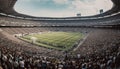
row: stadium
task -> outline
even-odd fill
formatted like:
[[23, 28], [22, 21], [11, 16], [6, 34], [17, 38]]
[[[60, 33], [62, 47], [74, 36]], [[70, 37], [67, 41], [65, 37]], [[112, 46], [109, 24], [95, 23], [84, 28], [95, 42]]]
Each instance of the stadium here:
[[120, 0], [109, 0], [113, 2], [113, 7], [109, 10], [103, 13], [91, 16], [86, 16], [74, 17], [76, 16], [70, 17], [38, 17], [25, 14], [19, 13], [14, 9], [14, 7], [18, 0], [0, 0], [0, 69], [120, 69]]

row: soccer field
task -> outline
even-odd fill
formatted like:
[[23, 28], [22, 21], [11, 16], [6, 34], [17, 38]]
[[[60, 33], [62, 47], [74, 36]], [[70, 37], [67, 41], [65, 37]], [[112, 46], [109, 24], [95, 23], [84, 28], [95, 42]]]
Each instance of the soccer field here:
[[35, 34], [23, 36], [21, 39], [26, 40], [24, 41], [32, 42], [31, 38], [33, 37], [37, 38], [35, 42], [33, 43], [39, 46], [41, 46], [52, 49], [62, 50], [66, 51], [64, 50], [68, 50], [72, 48], [74, 48], [72, 47], [78, 44], [78, 42], [85, 36], [81, 33], [77, 32], [44, 32], [40, 34]]

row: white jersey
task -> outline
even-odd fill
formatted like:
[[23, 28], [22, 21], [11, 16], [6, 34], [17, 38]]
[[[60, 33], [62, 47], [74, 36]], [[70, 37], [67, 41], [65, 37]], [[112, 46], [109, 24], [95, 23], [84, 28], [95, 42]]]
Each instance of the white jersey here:
[[20, 61], [19, 63], [20, 67], [24, 68], [24, 61]]

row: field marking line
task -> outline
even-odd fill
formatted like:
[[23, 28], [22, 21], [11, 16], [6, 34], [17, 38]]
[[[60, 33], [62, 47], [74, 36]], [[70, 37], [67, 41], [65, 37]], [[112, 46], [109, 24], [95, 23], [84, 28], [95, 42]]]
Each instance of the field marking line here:
[[76, 47], [72, 50], [75, 51], [82, 45], [89, 35], [88, 33], [83, 39], [77, 46], [78, 47]]

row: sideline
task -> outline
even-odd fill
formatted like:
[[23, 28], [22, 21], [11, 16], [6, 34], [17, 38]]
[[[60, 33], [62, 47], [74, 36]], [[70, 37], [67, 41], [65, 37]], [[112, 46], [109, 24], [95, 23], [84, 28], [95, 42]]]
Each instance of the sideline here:
[[82, 45], [89, 35], [91, 33], [88, 33], [78, 45], [78, 46], [73, 49], [73, 51], [75, 51]]

